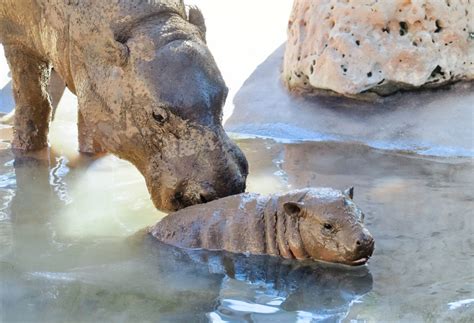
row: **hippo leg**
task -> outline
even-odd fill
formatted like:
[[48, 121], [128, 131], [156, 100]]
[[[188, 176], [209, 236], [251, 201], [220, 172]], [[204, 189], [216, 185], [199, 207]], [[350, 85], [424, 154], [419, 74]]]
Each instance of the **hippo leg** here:
[[[60, 100], [64, 92], [66, 85], [55, 70], [53, 69], [51, 73], [48, 90], [52, 107], [52, 115], [51, 119], [54, 120], [55, 114]], [[15, 113], [15, 108], [12, 111], [0, 118], [0, 123], [3, 124], [13, 125], [14, 121]]]
[[96, 154], [105, 152], [101, 145], [93, 138], [92, 133], [88, 128], [81, 113], [79, 108], [78, 115], [78, 132], [79, 150], [81, 153], [92, 154]]
[[51, 111], [51, 106], [48, 91], [48, 86], [51, 68], [50, 64], [20, 47], [10, 45], [5, 47], [5, 53], [12, 75], [14, 97], [16, 106], [14, 124], [14, 135], [12, 144], [12, 148], [27, 151], [38, 150], [48, 146], [48, 142], [47, 138]]

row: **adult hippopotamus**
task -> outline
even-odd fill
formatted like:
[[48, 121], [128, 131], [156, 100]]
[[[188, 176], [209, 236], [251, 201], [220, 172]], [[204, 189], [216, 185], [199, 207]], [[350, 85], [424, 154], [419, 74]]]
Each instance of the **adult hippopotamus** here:
[[208, 201], [244, 191], [248, 167], [244, 155], [225, 133], [222, 126], [222, 108], [228, 91], [214, 60], [206, 45], [204, 20], [199, 10], [192, 8], [188, 11], [181, 0], [120, 0], [106, 1], [84, 0], [1, 0], [0, 5], [0, 38], [12, 73], [14, 97], [16, 103], [13, 148], [21, 150], [36, 150], [46, 147], [51, 105], [47, 90], [52, 68], [77, 97], [79, 104], [78, 122], [80, 151], [93, 153], [105, 150], [133, 163], [144, 176], [155, 207], [164, 210], [175, 210], [194, 204]]
[[363, 224], [364, 215], [353, 201], [353, 189], [349, 189], [344, 192], [329, 188], [308, 188], [270, 196], [248, 193], [231, 196], [208, 203], [187, 208], [169, 215], [147, 230], [150, 234], [160, 241], [179, 247], [188, 248], [201, 248], [213, 250], [224, 250], [236, 253], [265, 254], [298, 260], [311, 259], [350, 265], [360, 265], [365, 264], [374, 251], [374, 240]]

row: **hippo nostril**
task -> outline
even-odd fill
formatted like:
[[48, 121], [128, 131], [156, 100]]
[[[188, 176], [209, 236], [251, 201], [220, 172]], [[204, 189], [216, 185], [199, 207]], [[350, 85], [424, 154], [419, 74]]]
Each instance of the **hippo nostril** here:
[[356, 242], [357, 247], [358, 246], [362, 245], [361, 244], [361, 243], [358, 239]]
[[174, 199], [179, 202], [181, 202], [182, 201], [184, 196], [183, 192], [179, 191], [174, 194]]
[[211, 201], [217, 198], [216, 192], [214, 190], [210, 189], [205, 191], [204, 191], [199, 194], [200, 202], [201, 203], [206, 203]]

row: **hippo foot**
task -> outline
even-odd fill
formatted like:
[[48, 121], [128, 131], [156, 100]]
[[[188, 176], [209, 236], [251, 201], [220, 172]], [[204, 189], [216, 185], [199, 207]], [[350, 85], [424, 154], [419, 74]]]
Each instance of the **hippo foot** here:
[[94, 141], [90, 142], [81, 142], [81, 140], [79, 140], [79, 152], [83, 154], [90, 155], [97, 155], [106, 153], [106, 152], [105, 148], [104, 150], [101, 145]]
[[26, 136], [26, 137], [15, 134], [14, 138], [12, 142], [12, 150], [15, 151], [21, 152], [36, 151], [42, 150], [48, 147], [48, 142], [47, 138], [43, 138]]

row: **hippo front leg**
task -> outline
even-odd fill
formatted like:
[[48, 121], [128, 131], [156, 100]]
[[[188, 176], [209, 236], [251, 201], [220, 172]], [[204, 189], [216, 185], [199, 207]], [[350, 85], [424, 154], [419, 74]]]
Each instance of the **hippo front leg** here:
[[47, 138], [48, 134], [51, 110], [51, 106], [49, 98], [48, 89], [51, 68], [49, 63], [34, 55], [29, 52], [27, 53], [22, 47], [7, 45], [5, 48], [5, 53], [12, 75], [14, 100], [16, 104], [14, 122], [14, 136], [11, 148], [26, 151], [40, 150], [48, 146], [48, 142]]
[[81, 113], [79, 108], [78, 115], [78, 132], [79, 152], [87, 154], [97, 154], [105, 152], [101, 145], [93, 138], [92, 132], [87, 126]]

